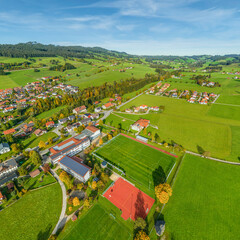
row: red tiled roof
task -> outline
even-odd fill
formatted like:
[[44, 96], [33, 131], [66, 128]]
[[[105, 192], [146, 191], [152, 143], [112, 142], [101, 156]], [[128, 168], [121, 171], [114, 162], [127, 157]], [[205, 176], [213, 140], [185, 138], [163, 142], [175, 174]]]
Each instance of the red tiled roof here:
[[92, 126], [87, 126], [86, 129], [94, 133], [98, 131], [99, 129], [91, 125]]
[[56, 124], [53, 122], [55, 121], [50, 121], [46, 123], [47, 128], [48, 126]]
[[138, 121], [134, 123], [135, 124], [133, 125], [138, 124], [143, 127], [147, 127], [149, 124], [150, 120], [144, 119], [139, 119]]
[[3, 132], [5, 134], [3, 135], [11, 134], [16, 132], [14, 128], [13, 129], [9, 129]]
[[41, 173], [40, 172], [37, 168], [36, 170], [33, 171], [28, 174], [33, 178]]

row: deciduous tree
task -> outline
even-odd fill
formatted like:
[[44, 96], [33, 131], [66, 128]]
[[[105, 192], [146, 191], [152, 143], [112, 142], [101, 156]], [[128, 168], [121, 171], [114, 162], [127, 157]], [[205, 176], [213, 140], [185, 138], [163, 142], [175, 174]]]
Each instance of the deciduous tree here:
[[76, 198], [73, 198], [73, 206], [79, 206], [80, 205], [80, 201], [79, 201], [78, 197], [74, 197]]
[[135, 238], [135, 240], [150, 240], [150, 237], [142, 230], [140, 230], [137, 234]]
[[159, 184], [159, 185], [155, 187], [155, 193], [157, 197], [162, 204], [166, 204], [168, 201], [170, 196], [172, 196], [172, 190], [170, 185], [166, 183], [162, 183], [164, 184]]

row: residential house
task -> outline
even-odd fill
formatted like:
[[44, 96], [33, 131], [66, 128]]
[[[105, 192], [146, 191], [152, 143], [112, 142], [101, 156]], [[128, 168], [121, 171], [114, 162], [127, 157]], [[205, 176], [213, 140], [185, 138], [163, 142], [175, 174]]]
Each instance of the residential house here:
[[0, 200], [1, 202], [4, 198], [4, 197], [1, 191], [0, 192]]
[[55, 124], [54, 121], [50, 121], [46, 123], [46, 126], [47, 128], [54, 127]]
[[39, 175], [40, 173], [39, 169], [37, 169], [29, 173], [30, 177], [34, 178], [35, 177]]
[[75, 120], [76, 116], [75, 118], [75, 115], [72, 115], [68, 117], [68, 120], [71, 121]]
[[144, 119], [139, 119], [139, 120], [135, 122], [135, 123], [131, 125], [131, 127], [133, 130], [140, 131], [144, 128], [147, 128], [149, 126], [150, 120]]
[[79, 180], [84, 183], [88, 181], [88, 180], [91, 176], [91, 168], [84, 164], [82, 159], [75, 157], [63, 156], [58, 162], [60, 167], [65, 171], [71, 175], [75, 178]]
[[102, 108], [101, 110], [101, 107], [97, 107], [97, 109], [96, 107], [94, 111], [97, 113], [101, 112]]
[[12, 180], [13, 179], [17, 178], [17, 176], [16, 172], [18, 168], [17, 162], [13, 159], [11, 159], [2, 163], [0, 163], [0, 186], [1, 186], [6, 183]]
[[150, 108], [152, 111], [159, 111], [159, 107], [158, 106], [154, 106]]
[[93, 126], [88, 126], [82, 131], [81, 135], [83, 134], [89, 137], [91, 141], [92, 141], [98, 137], [99, 137], [101, 133], [100, 131], [101, 130]]
[[61, 124], [62, 124], [66, 123], [68, 120], [68, 118], [64, 118], [57, 121]]
[[91, 124], [91, 119], [89, 118], [85, 119], [84, 119], [79, 122], [81, 126], [82, 125], [87, 126], [90, 122]]
[[83, 105], [83, 106], [78, 107], [73, 110], [74, 115], [75, 114], [78, 114], [82, 112], [85, 112], [87, 110], [86, 106]]
[[46, 130], [38, 129], [34, 131], [34, 134], [38, 137], [48, 132]]
[[0, 154], [3, 154], [9, 152], [11, 150], [8, 143], [0, 143]]
[[103, 109], [108, 109], [114, 106], [114, 104], [110, 102], [107, 103], [102, 106]]

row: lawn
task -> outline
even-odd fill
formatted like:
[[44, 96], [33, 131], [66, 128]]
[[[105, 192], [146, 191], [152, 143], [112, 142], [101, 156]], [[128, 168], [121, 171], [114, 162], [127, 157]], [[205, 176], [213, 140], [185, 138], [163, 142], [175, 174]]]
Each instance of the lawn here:
[[46, 111], [36, 116], [37, 119], [39, 120], [46, 119], [51, 117], [56, 113], [57, 113], [62, 109], [66, 107], [67, 106], [59, 106], [59, 107], [52, 109], [48, 111]]
[[51, 174], [47, 173], [41, 172], [39, 175], [33, 178], [30, 177], [29, 180], [28, 178], [24, 184], [24, 188], [29, 190], [30, 189], [35, 189], [43, 186], [48, 185], [57, 181], [55, 179]]
[[74, 223], [70, 222], [68, 224], [66, 230], [63, 231], [59, 237], [59, 239], [70, 240], [91, 240], [95, 239], [102, 240], [128, 240], [132, 239], [132, 230], [130, 220], [125, 222], [121, 217], [120, 209], [118, 209], [109, 202], [105, 202], [109, 200], [107, 200], [100, 197], [99, 202], [94, 205], [87, 213]]
[[183, 161], [175, 182], [173, 189], [173, 195], [163, 211], [163, 216], [166, 223], [167, 230], [171, 233], [172, 239], [179, 240], [191, 239], [192, 240], [199, 240], [203, 239], [214, 240], [235, 239], [240, 233], [239, 224], [238, 224], [240, 216], [239, 210], [239, 204], [240, 192], [236, 189], [240, 189], [240, 184], [237, 180], [239, 175], [239, 167], [222, 163], [220, 163], [194, 156], [186, 155]]
[[38, 190], [30, 192], [25, 196], [10, 207], [0, 212], [0, 238], [3, 240], [44, 240], [48, 238], [56, 224], [59, 218], [61, 210], [61, 189], [58, 183]]
[[38, 145], [40, 141], [44, 141], [46, 143], [50, 137], [53, 138], [57, 137], [58, 135], [56, 133], [52, 132], [47, 132], [47, 133], [42, 135], [42, 136], [37, 137], [36, 135], [35, 137], [35, 134], [30, 135], [30, 137], [24, 140], [23, 139], [23, 144], [25, 148], [33, 148], [37, 146], [38, 146]]
[[127, 178], [132, 182], [141, 190], [149, 195], [153, 197], [154, 195], [154, 187], [161, 182], [165, 181], [168, 174], [172, 168], [175, 162], [175, 158], [170, 156], [150, 147], [123, 136], [119, 135], [114, 139], [104, 146], [100, 148], [96, 151], [96, 154], [110, 162], [114, 164], [125, 171]]

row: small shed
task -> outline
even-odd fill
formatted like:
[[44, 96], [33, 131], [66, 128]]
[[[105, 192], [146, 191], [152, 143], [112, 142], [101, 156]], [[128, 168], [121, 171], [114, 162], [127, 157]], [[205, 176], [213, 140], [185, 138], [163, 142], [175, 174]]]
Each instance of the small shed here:
[[96, 176], [93, 180], [93, 181], [98, 182], [99, 180], [98, 176], [97, 178]]
[[102, 169], [103, 168], [106, 168], [107, 166], [107, 161], [103, 161], [101, 164]]
[[138, 136], [137, 134], [136, 139], [146, 143], [148, 142], [148, 139], [139, 135]]
[[28, 174], [33, 178], [39, 175], [40, 173], [39, 169], [37, 169], [33, 171]]
[[155, 227], [156, 233], [158, 236], [162, 236], [165, 230], [165, 221], [161, 220], [159, 220], [155, 222]]

